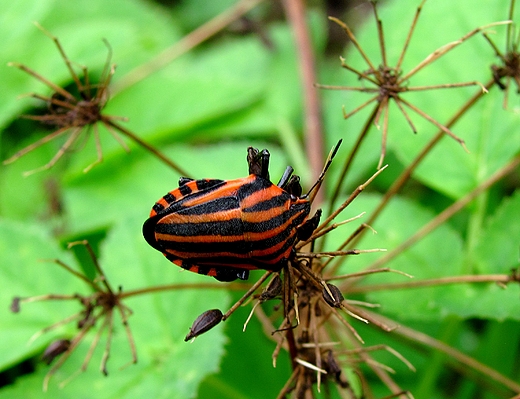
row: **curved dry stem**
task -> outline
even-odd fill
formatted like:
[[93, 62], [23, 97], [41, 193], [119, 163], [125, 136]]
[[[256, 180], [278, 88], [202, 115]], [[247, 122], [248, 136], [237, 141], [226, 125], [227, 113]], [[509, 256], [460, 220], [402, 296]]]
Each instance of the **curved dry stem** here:
[[261, 2], [263, 0], [241, 0], [231, 7], [196, 29], [181, 39], [170, 47], [164, 50], [155, 57], [134, 69], [113, 85], [112, 93], [115, 95], [119, 92], [137, 83], [152, 74], [163, 68], [174, 60], [214, 35], [220, 31], [229, 24], [242, 16]]
[[247, 283], [220, 283], [217, 282], [213, 283], [188, 283], [170, 284], [160, 285], [138, 289], [130, 290], [123, 292], [118, 296], [122, 299], [140, 295], [178, 290], [193, 289], [199, 289], [208, 290], [206, 289], [233, 290], [237, 291], [240, 290], [250, 289], [252, 285]]
[[408, 32], [407, 37], [404, 44], [396, 65], [395, 69], [400, 70], [403, 61], [410, 42], [412, 36], [416, 26], [419, 17], [426, 0], [423, 0], [417, 8], [412, 23]]
[[341, 66], [341, 67], [346, 69], [352, 72], [357, 75], [360, 80], [366, 80], [372, 83], [377, 86], [379, 84], [378, 80], [372, 78], [369, 74], [371, 70], [364, 72], [359, 71], [346, 63], [344, 58], [340, 56]]
[[[386, 267], [385, 268], [366, 270], [359, 272], [352, 273], [341, 275], [333, 275], [326, 277], [324, 277], [324, 281], [328, 281], [355, 278], [372, 274], [389, 272], [399, 274], [409, 278], [413, 278], [413, 276], [407, 273], [397, 270]], [[352, 287], [352, 289], [356, 289], [357, 287]], [[348, 293], [352, 292], [350, 289]], [[365, 288], [364, 287], [358, 287], [360, 288]]]
[[[395, 329], [393, 333], [410, 341], [421, 344], [429, 348], [439, 351], [448, 355], [449, 359], [457, 362], [466, 367], [468, 367], [489, 378], [516, 392], [520, 392], [520, 384], [510, 379], [498, 372], [494, 369], [461, 352], [438, 340], [423, 333], [404, 326], [400, 324], [398, 329]], [[376, 316], [387, 323], [392, 323], [391, 320], [380, 315]]]
[[259, 280], [252, 285], [249, 289], [222, 317], [222, 321], [224, 321], [250, 297], [260, 286], [273, 272], [271, 271], [267, 271]]
[[189, 174], [182, 168], [177, 164], [171, 160], [164, 154], [156, 148], [144, 141], [132, 132], [121, 125], [110, 119], [102, 116], [102, 121], [107, 125], [117, 130], [128, 137], [137, 144], [151, 153], [164, 163], [171, 168], [176, 171], [184, 177], [189, 177]]
[[334, 258], [340, 256], [353, 255], [357, 255], [362, 253], [385, 252], [388, 250], [384, 249], [376, 248], [374, 249], [368, 249], [364, 250], [358, 249], [354, 249], [343, 251], [314, 252], [297, 252], [296, 255], [297, 258], [307, 258], [311, 259], [316, 258]]
[[497, 171], [486, 180], [473, 190], [447, 208], [433, 219], [421, 228], [413, 235], [405, 241], [384, 256], [380, 258], [369, 266], [368, 269], [375, 269], [380, 267], [396, 257], [444, 223], [455, 214], [462, 209], [479, 195], [507, 175], [516, 169], [520, 164], [520, 156], [519, 154], [506, 165]]
[[480, 32], [488, 28], [495, 26], [507, 24], [511, 24], [511, 21], [500, 21], [493, 23], [489, 24], [476, 28], [465, 35], [458, 40], [455, 41], [442, 46], [430, 54], [421, 62], [415, 67], [399, 79], [398, 83], [400, 84], [404, 82], [428, 65], [432, 63], [454, 48], [461, 44], [471, 37]]
[[355, 143], [346, 160], [341, 173], [338, 179], [338, 183], [334, 189], [333, 193], [329, 202], [329, 213], [332, 213], [332, 208], [335, 202], [338, 197], [341, 190], [343, 184], [346, 180], [347, 174], [357, 154], [360, 147], [372, 125], [378, 110], [379, 104], [376, 104], [371, 113], [369, 117], [365, 123], [362, 130], [359, 135]]
[[[355, 286], [349, 288], [348, 292], [353, 294], [374, 292], [379, 291], [391, 291], [403, 289], [410, 289], [435, 286], [469, 283], [496, 283], [501, 285], [505, 285], [513, 281], [518, 281], [510, 275], [500, 274], [494, 275], [473, 275], [453, 276], [422, 280], [410, 281], [402, 283], [391, 283], [371, 285]], [[360, 276], [351, 276], [355, 278]], [[381, 271], [381, 269], [375, 269], [377, 270]]]
[[328, 19], [334, 22], [340, 26], [346, 33], [349, 38], [352, 42], [352, 43], [358, 51], [369, 67], [374, 73], [377, 77], [379, 74], [378, 70], [373, 64], [360, 45], [356, 38], [350, 29], [347, 24], [338, 19], [334, 17], [329, 16]]
[[[426, 144], [416, 157], [406, 168], [386, 192], [376, 208], [369, 217], [367, 224], [373, 224], [382, 211], [384, 210], [392, 198], [397, 194], [410, 178], [415, 170], [421, 163], [426, 156], [446, 134], [441, 130]], [[483, 96], [483, 92], [479, 91], [462, 106], [446, 124], [448, 128], [452, 126]], [[352, 245], [355, 245], [362, 237], [364, 233], [362, 232], [352, 241]], [[495, 83], [494, 79], [492, 79], [484, 86], [489, 90]]]
[[60, 129], [48, 135], [33, 143], [19, 151], [9, 158], [3, 161], [3, 164], [6, 165], [12, 163], [21, 157], [33, 150], [54, 139], [67, 132], [71, 128], [67, 126]]
[[[304, 2], [297, 0], [287, 0], [283, 2], [286, 15], [293, 31], [298, 57], [301, 80], [301, 85], [303, 92], [304, 114], [304, 131], [306, 156], [309, 161], [313, 181], [317, 178], [323, 162], [324, 157], [323, 152], [323, 131], [320, 100], [318, 94], [317, 89], [314, 85], [316, 78], [315, 58], [313, 53], [313, 49], [308, 26], [306, 20], [306, 11]], [[323, 199], [323, 194], [319, 193], [316, 200], [319, 204]]]
[[415, 112], [431, 123], [458, 142], [463, 147], [465, 151], [469, 153], [469, 151], [465, 145], [464, 140], [460, 138], [456, 135], [447, 127], [438, 122], [430, 116], [411, 103], [401, 98], [400, 97], [400, 102], [401, 102]]
[[376, 172], [364, 183], [358, 186], [350, 196], [328, 217], [327, 217], [325, 221], [320, 224], [314, 232], [317, 233], [323, 229], [340, 213], [369, 185], [380, 173], [386, 169], [387, 165], [381, 168]]

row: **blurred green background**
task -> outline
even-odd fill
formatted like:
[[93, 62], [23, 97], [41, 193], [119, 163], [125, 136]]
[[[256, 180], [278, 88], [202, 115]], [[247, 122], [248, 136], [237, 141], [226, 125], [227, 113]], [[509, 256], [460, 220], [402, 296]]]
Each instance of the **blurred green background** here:
[[[80, 368], [91, 336], [53, 377], [47, 394], [40, 389], [47, 367], [38, 360], [49, 341], [74, 334], [74, 325], [61, 327], [27, 344], [33, 333], [78, 311], [74, 303], [45, 302], [23, 305], [21, 314], [11, 314], [7, 308], [13, 297], [57, 293], [89, 292], [87, 287], [46, 259], [58, 259], [91, 273], [85, 252], [64, 250], [68, 241], [89, 238], [111, 283], [126, 290], [167, 283], [208, 282], [208, 277], [182, 273], [144, 242], [140, 228], [154, 202], [177, 185], [179, 174], [127, 139], [129, 154], [101, 127], [104, 162], [85, 174], [81, 171], [96, 159], [94, 139], [85, 139], [50, 170], [23, 178], [22, 173], [46, 164], [64, 142], [57, 140], [0, 169], [0, 364], [0, 398], [147, 398], [275, 398], [291, 373], [286, 353], [282, 353], [275, 369], [270, 356], [275, 346], [254, 318], [245, 334], [241, 328], [250, 308], [239, 309], [230, 320], [190, 344], [182, 342], [194, 318], [209, 308], [225, 309], [242, 294], [221, 289], [178, 291], [133, 298], [127, 303], [134, 313], [129, 322], [136, 341], [139, 363], [120, 370], [131, 358], [123, 328], [117, 323], [107, 379], [98, 370], [104, 338], [86, 371], [60, 389], [59, 384]], [[247, 146], [270, 149], [273, 182], [290, 163], [309, 188], [311, 172], [303, 146], [302, 90], [293, 32], [285, 19], [281, 2], [264, 2], [199, 46], [129, 87], [124, 82], [129, 73], [235, 3], [231, 1], [208, 2], [200, 0], [173, 1], [162, 4], [140, 0], [92, 0], [88, 2], [57, 0], [0, 0], [0, 77], [0, 156], [6, 159], [25, 146], [52, 132], [53, 128], [17, 118], [22, 114], [41, 113], [46, 104], [21, 95], [32, 92], [51, 95], [50, 88], [6, 63], [21, 62], [61, 86], [71, 88], [74, 84], [53, 42], [32, 24], [35, 20], [58, 38], [77, 71], [85, 64], [94, 77], [100, 77], [109, 52], [102, 39], [108, 40], [116, 66], [112, 97], [103, 113], [129, 118], [123, 125], [162, 151], [196, 178], [235, 178], [247, 175], [246, 152]], [[373, 225], [379, 234], [365, 236], [360, 248], [394, 248], [452, 202], [462, 197], [514, 158], [520, 150], [520, 102], [512, 89], [507, 111], [501, 106], [504, 93], [495, 87], [452, 128], [467, 144], [470, 154], [446, 137], [424, 161], [409, 185]], [[514, 381], [519, 381], [520, 290], [516, 287], [460, 285], [425, 289], [375, 292], [360, 298], [382, 304], [381, 313], [464, 351]], [[387, 265], [423, 279], [464, 274], [506, 274], [520, 263], [520, 180], [517, 172], [486, 192], [453, 219]], [[448, 357], [399, 341], [393, 336], [356, 323], [367, 345], [383, 343], [395, 347], [418, 368], [415, 374], [384, 352], [373, 356], [396, 370], [395, 380], [418, 398], [511, 398], [512, 391], [499, 384], [478, 382], [479, 377]], [[362, 46], [377, 65], [380, 61], [377, 34], [368, 3], [313, 2], [307, 4], [307, 19], [316, 59], [319, 83], [352, 86], [359, 85], [356, 77], [340, 67], [339, 54], [360, 70], [368, 69], [340, 29], [326, 19], [331, 13], [351, 24]], [[457, 40], [475, 27], [507, 19], [509, 1], [469, 1], [429, 0], [425, 4], [402, 69], [408, 71], [441, 45]], [[344, 212], [344, 219], [374, 208], [395, 178], [435, 133], [437, 128], [414, 115], [419, 134], [414, 135], [396, 106], [391, 111], [387, 158], [390, 167]], [[490, 65], [498, 62], [490, 45], [478, 34], [414, 77], [409, 86], [491, 80]], [[344, 122], [341, 107], [351, 110], [368, 98], [367, 94], [342, 91], [321, 91], [325, 149], [342, 137], [344, 142], [328, 178], [333, 183], [370, 110], [366, 109]], [[419, 2], [415, 0], [387, 0], [378, 8], [384, 25], [388, 59], [396, 61]], [[408, 99], [444, 124], [478, 88], [468, 87], [409, 94]], [[381, 144], [381, 133], [374, 127], [361, 147], [340, 199], [344, 198], [375, 171]], [[359, 271], [382, 255], [373, 253], [350, 259], [341, 272]], [[346, 226], [326, 242], [332, 249], [355, 229]], [[390, 393], [370, 372], [368, 378], [377, 398]], [[506, 26], [492, 28], [497, 45], [504, 50]], [[370, 276], [369, 283], [403, 281], [402, 276]]]

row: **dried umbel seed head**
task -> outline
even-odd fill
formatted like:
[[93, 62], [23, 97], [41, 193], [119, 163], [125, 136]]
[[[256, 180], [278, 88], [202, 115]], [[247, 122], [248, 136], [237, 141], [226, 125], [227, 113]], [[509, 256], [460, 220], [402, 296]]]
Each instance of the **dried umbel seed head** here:
[[322, 294], [324, 299], [331, 307], [340, 308], [344, 298], [339, 288], [334, 285], [327, 283], [327, 288], [324, 287]]
[[53, 342], [46, 348], [42, 356], [42, 360], [49, 366], [53, 360], [58, 356], [67, 351], [70, 347], [71, 341], [67, 339], [62, 339]]
[[218, 309], [213, 309], [205, 312], [198, 317], [190, 328], [190, 332], [188, 334], [185, 338], [185, 342], [186, 342], [208, 331], [217, 325], [222, 321], [223, 316], [222, 312]]

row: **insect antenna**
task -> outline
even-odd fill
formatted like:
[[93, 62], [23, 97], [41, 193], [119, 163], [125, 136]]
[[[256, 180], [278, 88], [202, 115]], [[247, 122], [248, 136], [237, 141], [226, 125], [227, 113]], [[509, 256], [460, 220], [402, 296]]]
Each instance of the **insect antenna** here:
[[278, 187], [285, 188], [294, 170], [291, 166], [287, 166], [277, 185]]
[[332, 162], [332, 161], [336, 154], [342, 142], [342, 139], [340, 139], [334, 148], [330, 151], [325, 165], [320, 175], [316, 181], [307, 194], [301, 198], [309, 198], [310, 202], [312, 202], [316, 196], [322, 183], [326, 173]]

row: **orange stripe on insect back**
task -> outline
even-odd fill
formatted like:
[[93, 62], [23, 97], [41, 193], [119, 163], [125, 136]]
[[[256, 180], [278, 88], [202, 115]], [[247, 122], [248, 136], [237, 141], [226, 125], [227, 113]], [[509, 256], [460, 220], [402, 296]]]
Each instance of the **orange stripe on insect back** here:
[[291, 202], [287, 201], [286, 206], [280, 206], [278, 207], [256, 212], [241, 212], [241, 219], [246, 223], [260, 223], [268, 221], [274, 218], [284, 214], [289, 208]]
[[286, 192], [277, 186], [273, 185], [266, 189], [258, 190], [251, 194], [241, 200], [241, 206], [243, 209], [247, 209], [265, 201], [267, 201], [277, 196], [283, 195]]
[[250, 182], [250, 177], [233, 180], [227, 181], [225, 185], [221, 187], [217, 190], [211, 191], [205, 194], [206, 195], [195, 196], [191, 199], [187, 199], [184, 203], [184, 207], [190, 207], [206, 203], [210, 201], [220, 199], [224, 197], [230, 196], [234, 196], [239, 188], [243, 185]]
[[219, 243], [240, 242], [244, 242], [244, 236], [242, 235], [231, 236], [213, 235], [182, 236], [159, 233], [156, 233], [155, 236], [157, 240], [173, 242], [182, 243], [180, 242], [197, 243], [205, 244], [208, 243]]
[[[171, 204], [164, 199], [164, 198], [160, 198], [156, 203], [160, 205], [164, 208], [166, 208]], [[177, 189], [169, 193], [170, 194], [174, 195], [175, 198], [177, 198], [181, 195], [180, 194]], [[150, 217], [156, 216], [157, 214], [157, 213], [153, 208], [150, 213]]]
[[[240, 254], [232, 252], [202, 252], [194, 254], [193, 252], [178, 251], [168, 248], [164, 251], [179, 258], [187, 260], [191, 259], [195, 259], [194, 263], [204, 264], [202, 265], [215, 264], [222, 266], [222, 262], [216, 260], [213, 264], [210, 259], [215, 258], [219, 259], [223, 257], [238, 259], [242, 259], [246, 262], [250, 257], [249, 253]], [[232, 264], [233, 268], [238, 266], [250, 269], [257, 269], [248, 263], [240, 263], [238, 264]], [[197, 257], [199, 259], [197, 262]]]
[[172, 213], [161, 218], [158, 224], [193, 224], [213, 222], [217, 222], [228, 221], [232, 219], [236, 219], [240, 218], [240, 208], [234, 209], [212, 213], [204, 213], [199, 215], [195, 214], [189, 215], [184, 215], [177, 213]]
[[[251, 253], [251, 258], [255, 258], [263, 256], [267, 256], [275, 253], [281, 249], [285, 244], [287, 240], [283, 240], [281, 241], [275, 245], [270, 247], [263, 250], [253, 250]], [[292, 248], [293, 247], [289, 247], [284, 253], [281, 253], [279, 257], [275, 259], [269, 260], [268, 263], [273, 264], [278, 262], [279, 258], [287, 257], [290, 252]]]

